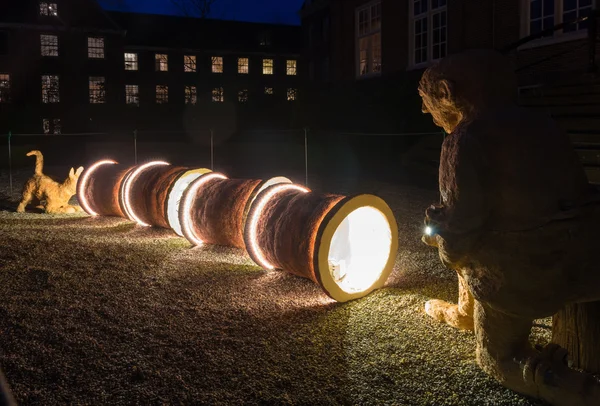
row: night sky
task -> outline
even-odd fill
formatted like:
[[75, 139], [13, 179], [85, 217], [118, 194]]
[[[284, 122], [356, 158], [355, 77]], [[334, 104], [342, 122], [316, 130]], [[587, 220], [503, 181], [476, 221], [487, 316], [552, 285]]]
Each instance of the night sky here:
[[[270, 23], [291, 24], [300, 25], [300, 20], [297, 14], [304, 0], [218, 0], [214, 6], [210, 17], [220, 19]], [[178, 9], [168, 0], [99, 0], [99, 3], [105, 8], [109, 10], [115, 10], [161, 14], [179, 14]]]

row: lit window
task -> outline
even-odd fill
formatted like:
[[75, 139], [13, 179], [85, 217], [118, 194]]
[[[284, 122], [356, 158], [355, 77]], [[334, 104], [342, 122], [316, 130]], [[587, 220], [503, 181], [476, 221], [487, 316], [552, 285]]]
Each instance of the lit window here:
[[40, 15], [43, 16], [58, 16], [58, 12], [57, 5], [56, 3], [40, 2]]
[[156, 71], [164, 72], [168, 71], [168, 55], [164, 54], [156, 54], [155, 57], [155, 65]]
[[102, 104], [106, 102], [106, 98], [105, 77], [89, 77], [89, 102], [93, 104]]
[[100, 37], [88, 37], [88, 58], [93, 59], [102, 59], [105, 57], [104, 48], [105, 43], [104, 42], [104, 38]]
[[212, 101], [215, 102], [224, 102], [224, 91], [223, 87], [217, 87], [219, 88], [214, 88], [212, 91]]
[[411, 35], [412, 63], [416, 65], [443, 58], [447, 53], [447, 13], [446, 0], [412, 0]]
[[58, 43], [58, 37], [55, 35], [46, 35], [42, 34], [40, 37], [41, 49], [41, 56], [59, 56]]
[[293, 101], [297, 99], [297, 89], [293, 88], [288, 88], [287, 91], [287, 100], [289, 101]]
[[139, 106], [139, 86], [137, 85], [125, 85], [126, 104], [131, 104]]
[[263, 59], [263, 74], [266, 75], [272, 75], [274, 71], [274, 64], [273, 59]]
[[196, 86], [185, 86], [185, 104], [190, 104], [195, 105], [197, 102], [197, 91]]
[[288, 75], [292, 75], [292, 76], [297, 74], [297, 61], [295, 60], [287, 60], [286, 67], [286, 74]]
[[238, 58], [238, 73], [243, 74], [248, 74], [249, 72], [249, 59], [247, 58]]
[[381, 57], [381, 3], [377, 2], [368, 6], [357, 9], [357, 17], [358, 21], [357, 32], [357, 43], [358, 57], [357, 76], [361, 76], [380, 73], [382, 68]]
[[[562, 21], [560, 22], [565, 22], [572, 21], [585, 16], [591, 15], [592, 11], [592, 0], [563, 0]], [[564, 33], [587, 29], [589, 24], [587, 20], [576, 24], [569, 24], [562, 29]], [[532, 3], [532, 9], [533, 7], [533, 2]]]
[[168, 86], [162, 85], [157, 85], [156, 88], [156, 103], [159, 104], [164, 104], [168, 103]]
[[42, 75], [42, 103], [60, 103], [59, 88], [59, 77], [55, 75]]
[[197, 67], [196, 62], [196, 56], [191, 56], [185, 55], [184, 58], [184, 72], [196, 72]]
[[10, 102], [10, 75], [8, 74], [0, 74], [0, 103], [6, 103]]
[[136, 53], [125, 53], [124, 56], [125, 66], [125, 70], [132, 71], [137, 71], [138, 69], [138, 54]]
[[48, 119], [44, 118], [42, 121], [42, 125], [43, 131], [44, 134], [48, 135], [52, 134], [57, 135], [61, 134], [61, 123], [60, 119], [57, 118], [53, 119]]
[[215, 56], [213, 57], [212, 58], [212, 73], [223, 73], [223, 57]]
[[244, 103], [248, 101], [248, 91], [247, 89], [243, 89], [238, 92], [238, 101]]
[[264, 93], [267, 95], [273, 95], [274, 93], [274, 91], [272, 87], [265, 87]]

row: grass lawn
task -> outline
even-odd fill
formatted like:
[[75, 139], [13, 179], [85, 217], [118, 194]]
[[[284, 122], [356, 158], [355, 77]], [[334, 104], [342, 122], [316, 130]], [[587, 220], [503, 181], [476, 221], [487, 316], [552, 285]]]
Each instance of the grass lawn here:
[[[91, 218], [83, 215], [59, 216], [14, 213], [16, 193], [9, 197], [3, 182], [5, 200], [0, 212], [0, 364], [20, 404], [298, 404], [484, 405], [539, 405], [504, 388], [481, 372], [475, 363], [473, 336], [431, 320], [423, 311], [424, 302], [432, 297], [456, 301], [456, 275], [441, 266], [436, 251], [420, 243], [424, 209], [438, 198], [434, 189], [380, 182], [333, 182], [318, 186], [335, 193], [376, 192], [390, 204], [399, 222], [400, 245], [395, 268], [385, 288], [359, 300], [343, 304], [332, 302], [313, 282], [277, 271], [263, 272], [240, 250], [212, 245], [191, 249], [187, 241], [164, 230], [141, 228], [119, 218]], [[533, 340], [542, 344], [549, 339], [548, 319], [543, 326], [534, 329]], [[16, 191], [27, 174], [18, 176]]]

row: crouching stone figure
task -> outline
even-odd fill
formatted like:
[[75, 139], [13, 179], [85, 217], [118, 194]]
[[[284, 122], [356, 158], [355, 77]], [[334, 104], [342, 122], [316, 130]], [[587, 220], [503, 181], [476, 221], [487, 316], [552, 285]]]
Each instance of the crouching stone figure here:
[[592, 375], [569, 369], [564, 349], [552, 344], [540, 351], [533, 349], [528, 340], [534, 319], [552, 316], [566, 304], [600, 300], [600, 265], [597, 254], [600, 247], [600, 203], [596, 192], [588, 184], [585, 174], [569, 140], [549, 117], [516, 106], [516, 77], [508, 61], [493, 51], [474, 50], [445, 58], [424, 73], [419, 88], [423, 103], [423, 111], [432, 115], [434, 122], [448, 133], [442, 148], [439, 179], [442, 203], [427, 208], [425, 221], [432, 233], [423, 237], [424, 243], [438, 248], [441, 261], [459, 274], [459, 304], [454, 305], [438, 300], [427, 301], [425, 309], [430, 316], [458, 328], [475, 331], [477, 361], [482, 369], [513, 390], [558, 405], [600, 405], [600, 384]]

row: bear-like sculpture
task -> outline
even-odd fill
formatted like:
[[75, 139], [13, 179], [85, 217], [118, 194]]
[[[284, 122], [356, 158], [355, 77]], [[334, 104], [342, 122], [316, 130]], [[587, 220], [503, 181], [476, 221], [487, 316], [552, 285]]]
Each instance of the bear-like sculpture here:
[[559, 405], [600, 405], [600, 384], [593, 376], [570, 368], [566, 364], [566, 351], [552, 343], [539, 352], [530, 345], [529, 337], [534, 319], [549, 317], [570, 303], [600, 300], [600, 265], [597, 259], [600, 225], [600, 204], [597, 192], [588, 183], [583, 169], [567, 137], [548, 116], [516, 106], [516, 76], [508, 60], [494, 51], [472, 50], [444, 58], [424, 72], [419, 87], [424, 112], [432, 115], [434, 122], [448, 133], [442, 147], [439, 180], [442, 203], [427, 208], [425, 221], [432, 233], [423, 237], [424, 243], [438, 248], [441, 260], [448, 267], [457, 271], [459, 280], [459, 304], [455, 305], [438, 300], [426, 302], [425, 310], [431, 317], [462, 329], [474, 330], [477, 344], [477, 360], [481, 368], [512, 390]]

